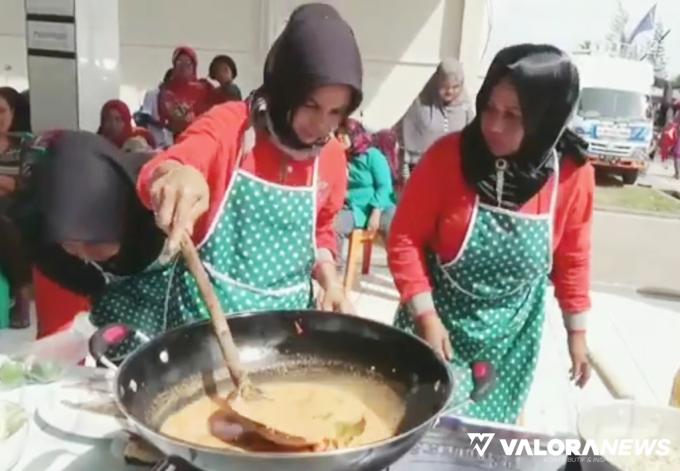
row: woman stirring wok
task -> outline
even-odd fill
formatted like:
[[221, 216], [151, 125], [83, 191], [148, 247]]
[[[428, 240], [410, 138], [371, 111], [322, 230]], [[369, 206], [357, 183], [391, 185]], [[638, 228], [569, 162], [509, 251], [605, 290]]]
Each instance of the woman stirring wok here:
[[[341, 145], [331, 137], [333, 130], [360, 104], [362, 71], [359, 52], [351, 27], [331, 8], [315, 9], [301, 16], [302, 6], [285, 28], [268, 57], [264, 83], [247, 102], [232, 102], [216, 106], [188, 128], [175, 145], [146, 165], [138, 181], [138, 190], [143, 201], [155, 211], [158, 224], [169, 233], [169, 248], [176, 250], [184, 234], [191, 233], [199, 246], [199, 253], [210, 275], [225, 312], [306, 309], [310, 303], [312, 274], [325, 291], [320, 304], [325, 310], [351, 311], [334, 267], [335, 241], [334, 218], [343, 205], [346, 189], [345, 157]], [[204, 310], [198, 292], [188, 271], [180, 266], [174, 275], [169, 301], [182, 312]]]
[[[564, 53], [552, 46], [520, 45], [501, 50], [493, 61], [477, 98], [477, 118], [460, 133], [441, 138], [428, 150], [405, 189], [391, 229], [388, 247], [389, 263], [403, 303], [397, 315], [396, 326], [415, 331], [452, 364], [463, 367], [480, 360], [493, 362], [498, 374], [497, 386], [487, 398], [468, 407], [464, 414], [486, 420], [512, 423], [518, 418], [532, 382], [541, 340], [548, 275], [552, 279], [568, 333], [568, 345], [573, 365], [572, 378], [583, 388], [590, 376], [585, 333], [589, 298], [590, 238], [594, 185], [593, 169], [583, 159], [581, 140], [564, 129], [580, 93], [577, 70]], [[470, 379], [460, 387], [471, 388]]]

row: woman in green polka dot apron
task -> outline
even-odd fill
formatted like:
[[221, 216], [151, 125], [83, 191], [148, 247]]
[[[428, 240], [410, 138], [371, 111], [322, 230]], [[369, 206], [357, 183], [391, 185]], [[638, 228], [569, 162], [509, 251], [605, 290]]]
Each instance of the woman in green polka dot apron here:
[[[552, 221], [556, 202], [559, 165], [556, 158], [550, 213], [541, 215], [523, 214], [480, 203], [478, 197], [465, 241], [456, 259], [443, 265], [433, 253], [428, 256], [428, 266], [433, 286], [432, 294], [436, 310], [449, 333], [453, 349], [451, 366], [461, 383], [457, 384], [453, 404], [457, 404], [470, 394], [473, 386], [469, 366], [472, 362], [486, 360], [494, 364], [497, 374], [497, 386], [485, 399], [453, 412], [484, 420], [509, 423], [516, 422], [530, 389], [539, 352], [543, 324], [547, 279], [552, 267]], [[410, 311], [404, 306], [400, 306], [394, 325], [414, 332], [414, 324]]]
[[[215, 218], [205, 238], [198, 246], [200, 256], [207, 270], [225, 312], [307, 309], [310, 305], [312, 296], [311, 274], [315, 260], [315, 248], [317, 159], [311, 184], [303, 187], [286, 186], [265, 181], [239, 168], [235, 171]], [[170, 265], [155, 264], [144, 272], [131, 278], [114, 280], [102, 298], [95, 304], [92, 314], [93, 323], [98, 326], [113, 322], [123, 322], [151, 338], [167, 330], [196, 320], [207, 319], [209, 315], [193, 277], [180, 258]], [[113, 359], [119, 359], [137, 346], [136, 340], [130, 339], [111, 354]], [[240, 163], [252, 147], [249, 143], [254, 142], [254, 131], [248, 128], [244, 134]]]

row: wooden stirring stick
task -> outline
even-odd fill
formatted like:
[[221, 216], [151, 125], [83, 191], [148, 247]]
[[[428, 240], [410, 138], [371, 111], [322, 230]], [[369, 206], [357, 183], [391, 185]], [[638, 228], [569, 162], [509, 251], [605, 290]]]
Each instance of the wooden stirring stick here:
[[241, 365], [239, 355], [226, 319], [207, 273], [199, 257], [198, 251], [187, 233], [183, 238], [181, 244], [181, 250], [188, 268], [195, 279], [202, 297], [208, 309], [217, 338], [235, 389], [228, 399], [220, 401], [220, 407], [239, 423], [247, 430], [256, 433], [264, 439], [279, 445], [297, 448], [309, 448], [318, 445], [301, 437], [294, 436], [281, 431], [242, 415], [231, 406], [230, 401], [235, 400], [240, 396], [245, 399], [263, 399], [266, 395], [249, 381], [246, 370]]
[[189, 270], [195, 279], [202, 297], [208, 309], [216, 336], [236, 391], [242, 392], [249, 383], [247, 375], [241, 364], [238, 351], [234, 341], [219, 300], [216, 295], [204, 266], [200, 260], [198, 251], [188, 234], [183, 237], [181, 244], [181, 250], [187, 266]]

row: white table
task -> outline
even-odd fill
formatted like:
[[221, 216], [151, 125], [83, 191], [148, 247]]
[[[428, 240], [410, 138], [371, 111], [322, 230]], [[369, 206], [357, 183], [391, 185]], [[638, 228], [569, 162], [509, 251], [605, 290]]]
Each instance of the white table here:
[[[98, 440], [82, 438], [67, 434], [53, 428], [45, 423], [37, 412], [37, 408], [46, 401], [54, 400], [59, 383], [48, 385], [30, 385], [9, 391], [0, 391], [0, 399], [10, 400], [20, 404], [28, 410], [30, 419], [29, 433], [25, 449], [19, 462], [11, 471], [87, 471], [100, 470], [113, 471], [138, 470], [141, 468], [125, 465], [122, 454], [123, 434], [116, 438], [107, 438]], [[67, 375], [66, 380], [77, 379], [79, 370], [75, 370]]]

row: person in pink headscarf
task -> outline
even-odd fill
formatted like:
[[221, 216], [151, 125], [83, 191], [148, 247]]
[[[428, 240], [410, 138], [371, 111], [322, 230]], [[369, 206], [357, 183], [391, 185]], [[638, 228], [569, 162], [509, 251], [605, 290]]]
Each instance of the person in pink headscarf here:
[[208, 81], [197, 79], [197, 68], [198, 60], [195, 51], [188, 47], [178, 47], [174, 52], [172, 58], [173, 69], [171, 77], [168, 82], [162, 86], [159, 95], [159, 116], [162, 124], [173, 132], [175, 136], [181, 134], [195, 118], [209, 109], [211, 104], [213, 88]]

